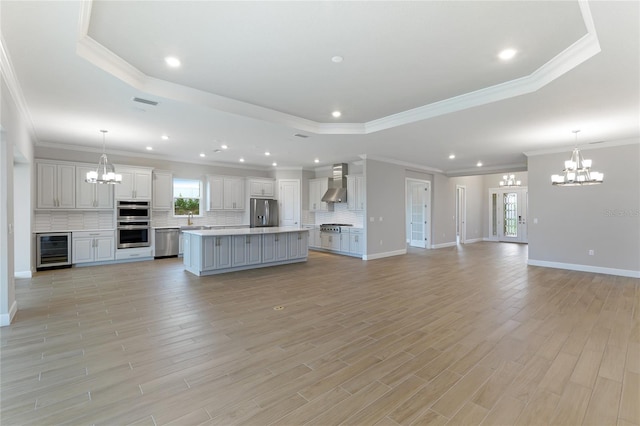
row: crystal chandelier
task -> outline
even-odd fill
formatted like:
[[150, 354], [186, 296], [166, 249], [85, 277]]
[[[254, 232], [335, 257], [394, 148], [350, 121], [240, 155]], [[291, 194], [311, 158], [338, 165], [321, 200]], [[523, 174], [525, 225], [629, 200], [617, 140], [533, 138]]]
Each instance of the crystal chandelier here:
[[565, 161], [565, 167], [562, 174], [555, 174], [551, 176], [552, 185], [559, 186], [576, 186], [602, 184], [604, 175], [602, 173], [590, 170], [592, 164], [592, 160], [583, 158], [577, 146], [577, 135], [581, 130], [574, 130], [576, 145], [572, 153], [570, 160]]
[[103, 153], [99, 160], [96, 171], [91, 171], [87, 172], [85, 181], [89, 183], [104, 184], [118, 184], [122, 182], [122, 175], [115, 173], [114, 166], [110, 163], [108, 161], [105, 149], [105, 142], [107, 130], [100, 130], [103, 135]]
[[500, 187], [517, 187], [521, 186], [521, 181], [515, 179], [515, 174], [510, 174], [512, 175], [503, 175], [503, 177], [499, 184]]

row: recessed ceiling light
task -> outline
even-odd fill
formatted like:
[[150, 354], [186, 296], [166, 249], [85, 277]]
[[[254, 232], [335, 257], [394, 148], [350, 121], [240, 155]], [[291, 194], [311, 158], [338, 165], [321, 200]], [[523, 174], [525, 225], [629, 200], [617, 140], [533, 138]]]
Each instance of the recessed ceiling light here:
[[221, 147], [221, 148], [226, 150], [227, 148], [228, 150], [228, 146], [226, 144], [222, 144]]
[[167, 140], [170, 138], [166, 135], [162, 135], [161, 138], [163, 140]]
[[146, 150], [150, 151], [154, 149], [152, 148], [154, 147], [148, 146], [147, 145]]
[[180, 66], [181, 64], [180, 60], [178, 58], [170, 56], [164, 58], [166, 64], [171, 67], [175, 68]]
[[333, 110], [332, 115], [335, 118], [339, 118], [341, 116], [341, 112], [339, 111], [334, 111]]
[[517, 51], [518, 50], [512, 49], [506, 49], [502, 51], [501, 51], [498, 56], [501, 60], [509, 60], [513, 58], [516, 55]]
[[204, 153], [200, 153], [199, 156], [201, 157], [205, 157], [205, 154]]
[[244, 158], [240, 158], [239, 160], [240, 162], [244, 162], [245, 161]]
[[482, 167], [483, 163], [479, 161], [477, 164], [477, 167]]
[[451, 159], [455, 159], [455, 154], [450, 154], [448, 158]]
[[340, 63], [342, 62], [344, 58], [341, 56], [336, 55], [331, 58], [332, 62], [336, 63]]
[[314, 163], [319, 163], [320, 161], [317, 157], [315, 160], [314, 158]]
[[263, 154], [265, 154], [265, 156], [270, 156], [271, 155], [269, 151], [267, 151]]
[[276, 167], [278, 165], [276, 164], [278, 163], [274, 162], [273, 161], [272, 166]]

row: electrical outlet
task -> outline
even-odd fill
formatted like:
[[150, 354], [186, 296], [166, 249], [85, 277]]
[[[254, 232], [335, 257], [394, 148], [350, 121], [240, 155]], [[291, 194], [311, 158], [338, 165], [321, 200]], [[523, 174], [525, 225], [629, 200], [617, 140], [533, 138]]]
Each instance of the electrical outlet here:
[[588, 251], [589, 256], [590, 255], [591, 256], [595, 255], [595, 250], [591, 249]]
[[383, 245], [383, 240], [381, 239], [379, 243], [381, 245]]

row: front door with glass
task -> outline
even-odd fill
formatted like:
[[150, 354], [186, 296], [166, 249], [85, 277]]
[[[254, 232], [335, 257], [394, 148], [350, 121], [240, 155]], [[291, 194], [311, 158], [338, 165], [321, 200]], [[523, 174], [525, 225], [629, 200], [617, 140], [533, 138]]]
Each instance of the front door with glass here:
[[490, 239], [497, 241], [527, 243], [527, 187], [503, 189], [490, 189]]

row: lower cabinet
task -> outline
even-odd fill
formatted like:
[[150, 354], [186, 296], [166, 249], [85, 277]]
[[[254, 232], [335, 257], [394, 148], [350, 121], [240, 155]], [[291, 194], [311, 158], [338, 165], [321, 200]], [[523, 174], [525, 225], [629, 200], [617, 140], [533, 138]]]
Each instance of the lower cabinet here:
[[359, 255], [363, 255], [363, 232], [360, 230], [355, 233], [352, 229], [349, 235], [349, 247], [348, 251], [353, 254]]
[[204, 238], [202, 257], [202, 270], [210, 270], [228, 268], [232, 267], [232, 263], [231, 236], [216, 236], [214, 237]]
[[308, 257], [308, 231], [302, 231], [300, 232], [293, 232], [288, 234], [289, 250], [289, 259], [293, 259], [304, 258]]
[[286, 234], [266, 234], [262, 236], [262, 248], [263, 262], [276, 262], [288, 260], [288, 239]]
[[321, 240], [321, 248], [329, 250], [341, 251], [341, 234], [334, 233], [320, 232]]
[[232, 257], [232, 266], [234, 267], [258, 264], [262, 262], [261, 252], [262, 253], [261, 235], [237, 235], [232, 237], [233, 250]]
[[115, 260], [115, 236], [113, 231], [97, 231], [93, 232], [83, 231], [81, 232], [72, 232], [72, 263], [76, 264], [107, 261]]

